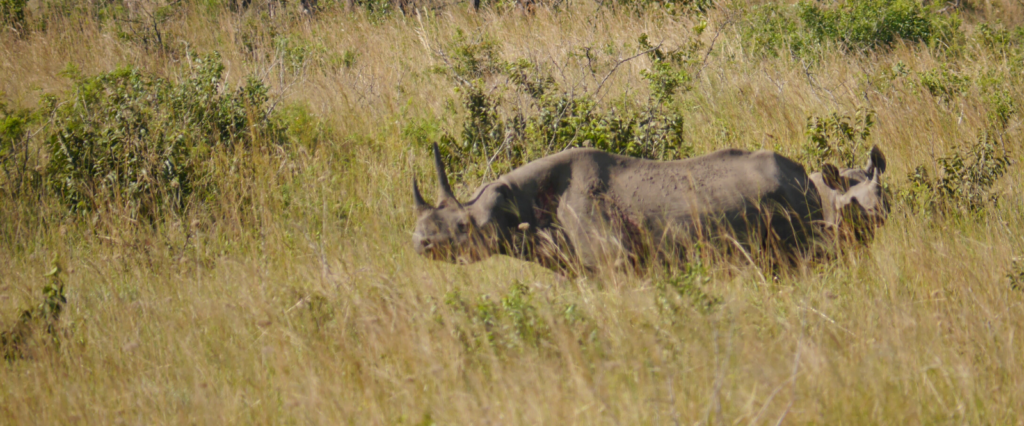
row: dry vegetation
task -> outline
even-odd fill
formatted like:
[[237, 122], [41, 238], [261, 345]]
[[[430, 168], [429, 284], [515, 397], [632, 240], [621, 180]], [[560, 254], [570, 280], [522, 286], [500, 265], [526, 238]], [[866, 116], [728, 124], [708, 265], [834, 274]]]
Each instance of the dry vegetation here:
[[[881, 43], [813, 36], [799, 6], [722, 1], [708, 12], [619, 3], [565, 2], [527, 17], [503, 4], [488, 4], [476, 15], [463, 3], [405, 16], [365, 2], [353, 12], [328, 1], [311, 20], [293, 2], [271, 16], [258, 0], [247, 12], [201, 0], [172, 3], [30, 1], [23, 20], [0, 15], [0, 142], [0, 333], [0, 423], [7, 424], [797, 424], [1024, 424], [1024, 262], [1024, 204], [1021, 129], [1024, 100], [1024, 5], [1010, 0], [931, 5], [920, 14], [940, 24], [960, 20], [948, 34]], [[894, 212], [871, 244], [850, 247], [834, 258], [776, 273], [710, 252], [642, 274], [610, 272], [576, 280], [505, 256], [461, 267], [418, 258], [409, 243], [413, 214], [410, 178], [430, 182], [429, 144], [440, 140], [455, 168], [456, 192], [464, 196], [495, 174], [564, 146], [594, 143], [613, 132], [576, 115], [577, 128], [558, 137], [545, 132], [540, 118], [558, 102], [590, 99], [592, 117], [639, 117], [660, 125], [636, 128], [653, 138], [608, 138], [601, 147], [651, 156], [688, 156], [726, 147], [774, 149], [811, 163], [852, 153], [859, 164], [872, 143], [883, 147]], [[161, 116], [149, 92], [96, 109], [96, 76], [127, 67], [189, 109], [221, 104], [226, 124], [186, 124], [189, 114]], [[53, 166], [61, 142], [110, 140], [109, 153], [159, 132], [173, 148], [131, 151], [134, 161], [156, 167], [128, 173], [116, 164], [79, 166], [101, 174], [86, 179], [72, 166]], [[524, 76], [549, 83], [545, 98], [534, 98], [510, 77], [509, 63], [522, 60]], [[155, 176], [175, 148], [190, 171], [189, 183]], [[217, 52], [224, 67], [221, 83], [203, 91], [212, 74], [196, 74]], [[242, 86], [266, 89], [267, 99], [234, 93]], [[764, 25], [766, 16], [785, 16], [793, 27]], [[122, 127], [123, 114], [140, 119], [136, 134]], [[472, 92], [493, 106], [472, 111]], [[668, 60], [639, 54], [656, 47]], [[19, 4], [19, 0], [0, 0], [0, 12]], [[576, 137], [585, 126], [596, 137]], [[508, 140], [515, 149], [495, 150]]]

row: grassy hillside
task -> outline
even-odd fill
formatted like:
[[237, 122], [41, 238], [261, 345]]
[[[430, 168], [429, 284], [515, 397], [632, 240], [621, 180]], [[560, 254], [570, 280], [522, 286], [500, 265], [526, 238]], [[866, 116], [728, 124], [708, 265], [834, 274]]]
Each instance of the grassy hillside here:
[[[529, 15], [504, 2], [486, 2], [478, 14], [465, 3], [413, 3], [403, 15], [387, 2], [322, 2], [315, 17], [304, 16], [297, 2], [272, 9], [259, 0], [246, 10], [215, 0], [166, 3], [0, 0], [0, 353], [0, 424], [804, 424], [1019, 424], [1024, 422], [1024, 153], [1024, 5], [1010, 0], [921, 5], [910, 0], [850, 0], [846, 3], [543, 2]], [[429, 145], [440, 143], [459, 197], [466, 197], [481, 183], [530, 160], [572, 146], [592, 146], [652, 158], [681, 158], [728, 147], [777, 150], [816, 169], [823, 162], [862, 165], [873, 143], [887, 153], [892, 215], [870, 245], [850, 245], [835, 257], [776, 272], [703, 248], [679, 264], [573, 278], [504, 256], [461, 267], [417, 257], [410, 244], [414, 215], [411, 178], [433, 185]]]

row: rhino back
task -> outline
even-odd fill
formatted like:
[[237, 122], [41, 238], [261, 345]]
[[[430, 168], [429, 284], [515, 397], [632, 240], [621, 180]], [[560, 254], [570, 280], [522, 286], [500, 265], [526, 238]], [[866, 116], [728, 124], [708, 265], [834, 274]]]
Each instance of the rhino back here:
[[705, 156], [684, 160], [668, 162], [645, 161], [612, 171], [610, 193], [632, 211], [648, 220], [663, 219], [676, 222], [688, 222], [696, 218], [714, 214], [729, 215], [748, 211], [757, 202], [770, 198], [788, 198], [787, 191], [799, 184], [806, 186], [806, 176], [801, 166], [768, 151], [750, 152], [739, 150], [722, 150]]
[[[609, 221], [659, 234], [671, 225], [686, 233], [698, 232], [698, 228], [728, 225], [740, 234], [764, 229], [762, 209], [766, 204], [780, 205], [799, 222], [809, 222], [819, 210], [816, 193], [808, 193], [809, 183], [804, 167], [783, 156], [767, 151], [751, 152], [733, 149], [720, 150], [704, 156], [674, 161], [655, 161], [622, 156], [593, 149], [572, 149], [537, 160], [499, 178], [516, 189], [516, 209], [521, 221], [545, 227], [558, 220], [574, 235], [603, 221]], [[777, 233], [793, 233], [780, 228]]]

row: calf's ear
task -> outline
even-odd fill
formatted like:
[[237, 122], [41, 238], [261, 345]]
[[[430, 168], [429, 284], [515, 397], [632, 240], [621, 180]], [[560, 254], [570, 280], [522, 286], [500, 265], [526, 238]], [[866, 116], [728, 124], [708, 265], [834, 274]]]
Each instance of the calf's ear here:
[[869, 160], [865, 169], [865, 170], [869, 176], [875, 176], [880, 175], [886, 171], [886, 160], [884, 155], [877, 146], [873, 146], [870, 152]]
[[822, 177], [827, 186], [832, 189], [838, 191], [846, 191], [847, 189], [843, 182], [844, 180], [841, 178], [840, 173], [837, 167], [831, 164], [824, 164], [822, 170]]

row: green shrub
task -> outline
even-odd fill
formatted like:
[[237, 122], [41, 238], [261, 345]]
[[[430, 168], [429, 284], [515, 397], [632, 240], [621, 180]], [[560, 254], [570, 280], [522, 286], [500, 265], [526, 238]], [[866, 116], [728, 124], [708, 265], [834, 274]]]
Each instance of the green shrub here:
[[1012, 55], [1019, 52], [1021, 47], [1024, 46], [1024, 26], [1009, 30], [1003, 28], [993, 27], [986, 23], [980, 23], [974, 32], [979, 44], [994, 52], [1005, 55]]
[[859, 109], [853, 116], [834, 112], [824, 117], [813, 116], [808, 118], [805, 131], [807, 139], [803, 146], [803, 160], [815, 170], [820, 170], [822, 165], [826, 163], [834, 163], [842, 167], [851, 167], [858, 163], [858, 155], [868, 152], [867, 141], [875, 121], [875, 113], [870, 110]]
[[366, 10], [371, 21], [374, 22], [379, 22], [386, 18], [396, 11], [399, 1], [393, 0], [354, 0], [353, 4]]
[[327, 60], [328, 56], [326, 46], [318, 42], [305, 40], [301, 38], [292, 36], [279, 36], [272, 39], [278, 60], [293, 74], [298, 74], [311, 65], [316, 65], [322, 68], [328, 65]]
[[980, 213], [988, 204], [997, 201], [997, 195], [990, 192], [991, 188], [1006, 171], [1011, 162], [1008, 152], [997, 148], [997, 141], [991, 133], [985, 133], [976, 141], [937, 159], [936, 164], [938, 177], [931, 177], [927, 167], [920, 165], [908, 174], [909, 186], [901, 192], [904, 203], [913, 209], [941, 213]]
[[683, 48], [667, 51], [658, 46], [651, 45], [646, 34], [641, 34], [638, 41], [639, 49], [647, 51], [647, 55], [651, 61], [651, 68], [641, 71], [641, 77], [648, 81], [654, 100], [662, 104], [670, 103], [673, 98], [677, 93], [690, 90], [692, 77], [688, 71], [689, 67], [698, 65], [697, 58], [698, 51], [702, 45], [698, 43], [693, 43]]
[[123, 9], [109, 10], [101, 6], [102, 2], [95, 6], [88, 6], [88, 13], [93, 13], [97, 21], [102, 22], [111, 17], [115, 18], [112, 22], [119, 39], [138, 44], [147, 50], [159, 51], [166, 54], [171, 53], [181, 53], [181, 47], [176, 36], [166, 31], [165, 24], [180, 17], [184, 9], [178, 1], [156, 6], [151, 10], [146, 10], [144, 5], [139, 5], [139, 12], [132, 16]]
[[746, 49], [755, 56], [776, 57], [781, 53], [787, 51], [802, 58], [812, 60], [818, 56], [814, 53], [828, 46], [836, 46], [844, 51], [863, 51], [889, 47], [898, 40], [915, 43], [921, 42], [948, 52], [951, 47], [960, 46], [963, 38], [959, 17], [938, 13], [912, 0], [845, 0], [826, 6], [818, 2], [801, 1], [793, 8], [772, 4], [752, 8], [747, 13], [740, 27], [740, 35]]
[[[725, 301], [720, 297], [711, 295], [702, 288], [711, 281], [707, 268], [698, 255], [693, 262], [686, 264], [682, 271], [666, 279], [657, 280], [654, 285], [655, 291], [655, 303], [661, 315], [670, 323], [674, 324], [679, 321], [682, 311], [691, 309], [705, 315], [710, 313]], [[699, 252], [701, 248], [697, 246], [695, 250]]]
[[503, 350], [522, 348], [524, 346], [536, 347], [550, 338], [550, 327], [539, 313], [539, 308], [533, 299], [527, 286], [515, 282], [509, 289], [508, 294], [502, 297], [499, 301], [495, 301], [486, 296], [481, 297], [477, 302], [466, 301], [458, 291], [447, 292], [444, 303], [457, 314], [466, 318], [467, 326], [459, 329], [457, 335], [468, 350], [478, 350], [484, 345]]
[[26, 12], [28, 0], [0, 0], [0, 26], [4, 27], [8, 27], [19, 30], [25, 26], [26, 20]]
[[836, 7], [825, 8], [813, 3], [803, 2], [799, 3], [799, 16], [808, 31], [816, 40], [834, 42], [849, 50], [858, 50], [888, 47], [898, 39], [913, 42], [940, 43], [950, 44], [953, 38], [959, 35], [959, 19], [954, 16], [944, 16], [930, 10], [911, 0], [850, 0], [839, 3]]
[[646, 10], [653, 8], [658, 8], [674, 15], [687, 14], [702, 14], [706, 13], [715, 7], [715, 0], [615, 0], [613, 4], [621, 8], [629, 9], [638, 14]]
[[1004, 130], [1008, 127], [1010, 119], [1017, 111], [1016, 103], [1011, 95], [1005, 90], [997, 90], [989, 93], [985, 96], [985, 101], [988, 107], [988, 119], [997, 129]]
[[[61, 277], [63, 270], [57, 257], [51, 261], [52, 269], [44, 276], [47, 281], [42, 290], [43, 299], [38, 305], [22, 310], [14, 324], [0, 332], [0, 350], [5, 360], [9, 362], [28, 357], [32, 352], [33, 346], [50, 347], [59, 347], [62, 335], [59, 325], [60, 317], [67, 303], [65, 292], [65, 285]], [[37, 336], [39, 327], [47, 334], [40, 340]]]
[[[651, 58], [652, 66], [642, 74], [651, 87], [652, 94], [645, 104], [621, 100], [599, 105], [591, 94], [562, 90], [545, 66], [523, 59], [507, 62], [500, 59], [496, 42], [488, 40], [469, 40], [461, 36], [439, 56], [446, 65], [434, 70], [453, 79], [465, 115], [462, 130], [458, 138], [445, 133], [437, 138], [442, 154], [456, 179], [468, 174], [480, 176], [493, 170], [495, 174], [506, 172], [523, 163], [526, 158], [534, 158], [573, 147], [593, 147], [617, 153], [645, 158], [674, 159], [692, 155], [692, 146], [683, 140], [683, 116], [671, 105], [676, 94], [689, 90], [690, 70], [698, 64], [696, 59], [700, 44], [691, 44], [673, 51], [650, 45], [642, 35], [637, 46]], [[504, 77], [503, 90], [489, 89], [489, 82]], [[408, 138], [423, 139], [423, 133], [410, 131]], [[429, 141], [419, 140], [420, 145]]]
[[233, 36], [234, 43], [239, 52], [246, 58], [252, 61], [264, 60], [272, 57], [274, 40], [278, 38], [278, 30], [276, 21], [272, 20], [265, 12], [258, 14], [249, 14], [244, 16]]
[[674, 159], [687, 157], [693, 154], [692, 146], [686, 143], [683, 136], [683, 118], [678, 112], [655, 108], [649, 109], [622, 101], [606, 109], [599, 108], [597, 104], [588, 97], [573, 98], [565, 93], [545, 99], [541, 104], [541, 113], [526, 124], [526, 139], [550, 152], [556, 152], [569, 147], [592, 147], [611, 152], [643, 158], [662, 159]]
[[23, 186], [30, 177], [29, 162], [28, 130], [34, 120], [31, 110], [10, 110], [2, 99], [4, 94], [0, 93], [0, 169], [3, 173], [3, 181], [0, 181], [0, 194], [16, 195], [20, 193]]
[[784, 7], [777, 4], [768, 4], [753, 8], [746, 16], [745, 21], [740, 27], [740, 35], [745, 47], [754, 55], [766, 57], [777, 57], [786, 50], [795, 53], [800, 52], [803, 45], [799, 26], [793, 16]]
[[223, 67], [217, 55], [195, 61], [195, 66], [180, 83], [175, 83], [129, 67], [87, 78], [75, 77], [74, 86], [62, 101], [50, 100], [47, 114], [53, 116], [52, 130], [44, 140], [50, 156], [45, 176], [52, 191], [72, 211], [91, 211], [104, 206], [127, 209], [129, 216], [154, 219], [166, 208], [181, 210], [192, 193], [204, 198], [214, 184], [206, 179], [203, 164], [215, 149], [242, 147], [249, 149], [265, 144], [280, 144], [286, 141], [285, 129], [276, 115], [270, 115], [266, 87], [253, 77], [233, 92], [221, 92]]
[[981, 92], [981, 98], [987, 110], [987, 117], [990, 127], [1000, 132], [1005, 132], [1009, 126], [1011, 118], [1017, 113], [1017, 104], [1012, 93], [1014, 79], [1011, 74], [1007, 76], [1004, 71], [996, 69], [988, 69], [976, 78], [977, 84]]
[[1024, 291], [1024, 260], [1018, 258], [1013, 260], [1009, 271], [1006, 276], [1009, 280], [1011, 289], [1018, 291]]
[[921, 85], [932, 95], [946, 102], [950, 102], [957, 96], [966, 90], [970, 85], [970, 79], [950, 69], [944, 64], [938, 68], [923, 72], [919, 76]]
[[455, 78], [470, 81], [487, 77], [501, 72], [507, 66], [500, 58], [500, 46], [497, 40], [485, 37], [470, 39], [461, 29], [457, 29], [454, 39], [447, 45], [445, 51], [450, 52], [450, 57], [444, 57], [447, 67], [444, 71]]

